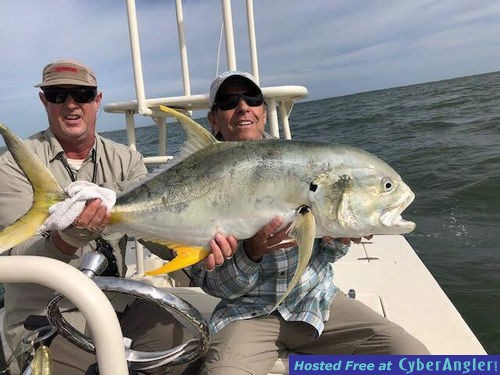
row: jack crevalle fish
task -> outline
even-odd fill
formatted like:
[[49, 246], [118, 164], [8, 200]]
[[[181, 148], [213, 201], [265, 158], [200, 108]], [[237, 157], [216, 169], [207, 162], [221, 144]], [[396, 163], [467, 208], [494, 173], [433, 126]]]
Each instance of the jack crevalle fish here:
[[[416, 224], [401, 219], [401, 212], [414, 200], [414, 194], [397, 173], [386, 163], [369, 153], [354, 147], [317, 142], [272, 140], [233, 142], [219, 142], [206, 130], [188, 117], [167, 107], [161, 106], [161, 110], [178, 119], [186, 133], [186, 140], [176, 163], [161, 172], [149, 177], [117, 198], [107, 230], [120, 232], [169, 246], [176, 251], [177, 257], [159, 269], [148, 273], [153, 274], [172, 272], [203, 260], [210, 252], [208, 242], [217, 233], [230, 234], [239, 239], [250, 238], [273, 218], [279, 216], [284, 218], [283, 227], [290, 224], [289, 235], [296, 240], [299, 251], [299, 259], [296, 271], [285, 292], [277, 302], [276, 307], [283, 301], [299, 280], [310, 259], [314, 239], [325, 236], [353, 238], [374, 234], [404, 234], [412, 231]], [[33, 185], [34, 205], [27, 214], [0, 233], [0, 253], [31, 237], [47, 217], [51, 205], [66, 198], [65, 194], [48, 170], [28, 148], [3, 125], [0, 130], [10, 151]]]

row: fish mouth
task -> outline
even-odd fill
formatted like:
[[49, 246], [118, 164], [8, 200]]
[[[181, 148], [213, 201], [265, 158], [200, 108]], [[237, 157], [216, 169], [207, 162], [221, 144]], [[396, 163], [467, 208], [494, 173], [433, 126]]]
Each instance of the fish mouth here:
[[386, 227], [395, 229], [400, 234], [408, 233], [414, 230], [417, 225], [413, 222], [402, 219], [401, 213], [411, 204], [415, 197], [416, 196], [412, 193], [396, 204], [392, 206], [385, 209], [384, 210], [380, 217], [380, 222]]

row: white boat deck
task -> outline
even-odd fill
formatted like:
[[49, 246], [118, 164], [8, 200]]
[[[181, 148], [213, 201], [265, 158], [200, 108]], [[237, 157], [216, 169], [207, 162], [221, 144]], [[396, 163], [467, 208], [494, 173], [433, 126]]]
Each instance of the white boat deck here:
[[403, 236], [375, 236], [372, 240], [353, 246], [350, 252], [335, 264], [335, 283], [343, 290], [355, 289], [361, 300], [372, 301], [377, 300], [385, 316], [389, 319], [399, 324], [425, 344], [432, 354], [486, 354], [484, 349], [439, 285]]

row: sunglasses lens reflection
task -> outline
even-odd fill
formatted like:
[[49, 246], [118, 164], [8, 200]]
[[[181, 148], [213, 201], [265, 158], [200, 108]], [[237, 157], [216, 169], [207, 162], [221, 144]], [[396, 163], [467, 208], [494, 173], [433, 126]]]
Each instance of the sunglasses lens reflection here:
[[83, 87], [79, 88], [72, 88], [68, 89], [62, 88], [47, 88], [43, 91], [46, 99], [51, 103], [59, 104], [64, 103], [69, 95], [78, 103], [88, 103], [92, 102], [95, 98], [97, 94], [97, 89], [94, 87]]
[[240, 101], [240, 100], [244, 100], [249, 106], [254, 107], [262, 105], [264, 101], [262, 94], [253, 95], [237, 94], [231, 94], [220, 97], [216, 102], [217, 107], [222, 110], [230, 110], [236, 108]]

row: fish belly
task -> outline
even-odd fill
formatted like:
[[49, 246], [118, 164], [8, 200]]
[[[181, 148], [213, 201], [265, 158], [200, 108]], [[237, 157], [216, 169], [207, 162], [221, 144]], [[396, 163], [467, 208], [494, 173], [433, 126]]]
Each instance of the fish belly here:
[[270, 206], [265, 209], [253, 206], [250, 201], [239, 199], [230, 208], [227, 202], [236, 201], [227, 196], [225, 204], [219, 206], [209, 203], [209, 199], [204, 199], [183, 206], [182, 210], [163, 209], [145, 210], [126, 214], [126, 222], [121, 222], [113, 225], [111, 230], [130, 234], [137, 238], [141, 238], [157, 242], [163, 241], [195, 246], [208, 246], [209, 241], [218, 233], [225, 235], [231, 235], [240, 240], [252, 237], [255, 233], [277, 216], [283, 217], [285, 222], [283, 226], [291, 222], [295, 213], [294, 206], [284, 207]]

